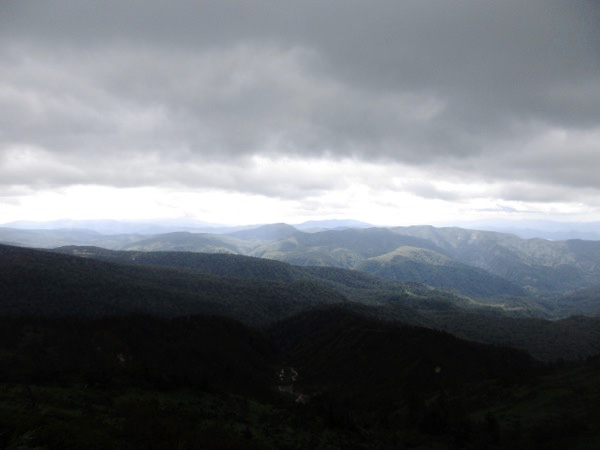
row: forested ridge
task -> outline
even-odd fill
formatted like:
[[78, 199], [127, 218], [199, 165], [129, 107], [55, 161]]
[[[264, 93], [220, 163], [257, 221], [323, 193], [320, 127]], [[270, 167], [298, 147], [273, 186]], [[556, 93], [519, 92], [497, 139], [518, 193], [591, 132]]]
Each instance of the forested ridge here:
[[[68, 246], [51, 251], [0, 245], [0, 392], [0, 448], [80, 448], [93, 441], [96, 448], [265, 448], [274, 449], [329, 448], [383, 449], [390, 448], [594, 448], [600, 441], [595, 425], [599, 418], [600, 319], [578, 315], [550, 321], [556, 310], [595, 310], [595, 289], [541, 299], [527, 296], [479, 297], [412, 281], [403, 282], [359, 271], [320, 265], [294, 265], [280, 261], [234, 254], [168, 251], [112, 250], [87, 246]], [[412, 255], [429, 264], [447, 265], [449, 256], [419, 251]], [[365, 247], [365, 252], [378, 252], [379, 247]], [[412, 253], [408, 248], [389, 257]]]
[[[72, 245], [101, 247], [106, 249], [150, 252], [165, 251], [237, 254], [281, 261], [303, 266], [323, 266], [359, 270], [390, 279], [405, 282], [418, 282], [438, 288], [454, 290], [476, 298], [489, 298], [511, 296], [530, 296], [542, 301], [547, 298], [568, 295], [578, 290], [598, 287], [600, 274], [600, 242], [576, 240], [552, 241], [538, 238], [524, 239], [511, 234], [458, 228], [437, 228], [429, 226], [333, 229], [310, 232], [284, 224], [273, 224], [229, 233], [194, 233], [185, 231], [148, 235], [135, 234], [105, 235], [87, 230], [26, 230], [0, 228], [0, 241], [8, 244], [48, 248]], [[566, 317], [574, 311], [556, 309], [554, 315]], [[585, 314], [600, 314], [598, 308], [586, 308]]]

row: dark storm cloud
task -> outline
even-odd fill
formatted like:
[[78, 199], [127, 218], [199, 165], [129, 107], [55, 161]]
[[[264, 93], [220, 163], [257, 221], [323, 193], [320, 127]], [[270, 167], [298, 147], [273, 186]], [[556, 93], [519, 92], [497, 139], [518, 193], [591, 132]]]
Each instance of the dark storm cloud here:
[[[267, 189], [261, 176], [243, 174], [253, 156], [350, 158], [418, 166], [474, 182], [528, 181], [534, 191], [554, 181], [558, 186], [600, 188], [594, 169], [600, 162], [597, 140], [600, 132], [600, 8], [594, 1], [514, 0], [499, 2], [432, 0], [363, 2], [357, 0], [311, 1], [197, 1], [176, 2], [8, 1], [0, 3], [0, 144], [4, 154], [0, 161], [2, 184], [27, 184], [37, 179], [49, 184], [97, 183], [121, 186], [172, 183], [274, 193], [277, 182]], [[427, 197], [451, 199], [460, 194], [422, 185], [411, 190]], [[280, 191], [296, 197], [311, 184], [300, 180], [296, 187]], [[230, 168], [218, 177], [208, 171], [213, 163]], [[315, 189], [336, 188], [336, 183], [318, 180]], [[554, 138], [555, 129], [567, 137]], [[266, 177], [279, 174], [259, 172]]]

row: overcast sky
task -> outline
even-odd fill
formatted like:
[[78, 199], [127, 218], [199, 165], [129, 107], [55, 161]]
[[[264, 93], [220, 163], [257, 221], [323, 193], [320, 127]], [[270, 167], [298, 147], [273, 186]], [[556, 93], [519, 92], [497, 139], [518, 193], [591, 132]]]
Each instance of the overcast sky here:
[[16, 220], [187, 217], [218, 223], [262, 223], [348, 217], [378, 224], [399, 225], [497, 217], [521, 219], [600, 220], [600, 3], [596, 0], [413, 0], [222, 0], [170, 1], [0, 0], [0, 223]]

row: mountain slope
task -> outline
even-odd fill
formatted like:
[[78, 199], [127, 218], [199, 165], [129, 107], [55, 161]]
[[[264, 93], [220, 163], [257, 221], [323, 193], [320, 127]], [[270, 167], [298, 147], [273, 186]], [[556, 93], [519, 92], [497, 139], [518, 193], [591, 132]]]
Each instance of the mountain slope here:
[[241, 255], [225, 253], [211, 253], [184, 251], [149, 251], [127, 250], [118, 251], [104, 249], [99, 247], [73, 246], [55, 248], [53, 252], [88, 258], [121, 264], [162, 267], [166, 268], [192, 270], [209, 275], [256, 280], [281, 281], [289, 282], [297, 279], [301, 270], [283, 262], [272, 260], [255, 258]]
[[206, 389], [226, 389], [233, 392], [267, 392], [270, 388], [272, 375], [281, 357], [277, 349], [263, 334], [225, 317], [211, 316], [196, 316], [172, 319], [144, 316], [111, 317], [98, 319], [68, 318], [53, 319], [21, 317], [14, 319], [0, 316], [0, 365], [3, 369], [0, 378], [0, 383], [17, 382], [63, 384], [85, 384], [107, 386], [127, 386], [169, 388], [192, 387]]
[[350, 269], [355, 268], [363, 259], [382, 255], [403, 246], [421, 247], [433, 250], [438, 250], [435, 246], [422, 239], [398, 235], [387, 229], [374, 228], [362, 229], [331, 230], [312, 233], [305, 233], [299, 232], [287, 239], [272, 242], [259, 246], [252, 252], [252, 256], [283, 260], [290, 263], [300, 265], [312, 265], [331, 266]]
[[[275, 224], [241, 231], [227, 235], [183, 232], [144, 236], [135, 235], [105, 236], [89, 232], [45, 230], [20, 230], [0, 229], [0, 240], [21, 245], [48, 247], [68, 244], [101, 246], [106, 248], [145, 251], [186, 251], [241, 254], [283, 261], [298, 265], [312, 265], [367, 270], [405, 281], [423, 282], [427, 278], [436, 287], [464, 290], [474, 296], [520, 295], [524, 292], [538, 296], [562, 294], [595, 285], [600, 277], [600, 241], [549, 241], [542, 239], [523, 239], [510, 234], [454, 228], [436, 228], [428, 226], [326, 230], [312, 233], [303, 232], [285, 224]], [[394, 261], [388, 256], [398, 256]], [[437, 259], [446, 261], [441, 264]]]
[[[600, 415], [599, 358], [591, 358], [585, 363], [542, 366], [514, 350], [470, 343], [441, 332], [390, 324], [330, 308], [297, 315], [271, 327], [270, 334], [258, 332], [228, 319], [213, 316], [166, 319], [151, 317], [128, 317], [93, 319], [0, 318], [0, 445], [4, 448], [78, 449], [83, 448], [126, 448], [286, 449], [327, 448], [332, 450], [412, 448], [419, 449], [499, 449], [596, 448], [600, 438], [596, 424]], [[276, 348], [275, 340], [288, 351]]]
[[[584, 318], [553, 321], [538, 319], [533, 317], [555, 317], [558, 311], [577, 311], [584, 309], [592, 315], [600, 303], [594, 289], [576, 296], [560, 298], [545, 304], [526, 299], [501, 298], [477, 302], [421, 285], [394, 282], [361, 272], [329, 267], [299, 267], [276, 261], [237, 255], [192, 253], [188, 252], [136, 252], [112, 251], [89, 247], [65, 247], [56, 251], [87, 256], [124, 264], [148, 265], [152, 267], [178, 268], [209, 276], [225, 277], [230, 280], [284, 283], [295, 287], [323, 285], [355, 303], [346, 307], [365, 315], [444, 330], [474, 341], [513, 346], [527, 351], [542, 360], [575, 359], [600, 352], [600, 318]], [[319, 290], [313, 290], [310, 305], [319, 305]], [[431, 262], [445, 263], [445, 257], [428, 253], [428, 258], [438, 258]], [[279, 317], [276, 309], [272, 316]], [[359, 305], [370, 306], [365, 309]]]
[[345, 302], [346, 298], [334, 289], [310, 280], [300, 280], [289, 282], [242, 279], [204, 275], [183, 270], [155, 267], [140, 267], [97, 261], [92, 259], [8, 246], [0, 246], [0, 315], [79, 316], [91, 317], [112, 315], [149, 314], [170, 317], [198, 314], [221, 314], [250, 323], [263, 323], [281, 318], [320, 304]]
[[265, 225], [250, 229], [237, 231], [229, 233], [227, 235], [235, 238], [247, 241], [268, 241], [284, 239], [294, 235], [298, 231], [294, 226], [281, 223], [279, 224], [275, 224]]
[[[409, 438], [390, 440], [373, 448], [401, 448], [399, 441], [409, 448], [592, 448], [600, 441], [595, 423], [600, 415], [600, 409], [590, 403], [590, 398], [599, 398], [600, 388], [597, 361], [573, 368], [557, 366], [548, 369], [536, 363], [527, 355], [509, 348], [475, 344], [458, 339], [445, 333], [369, 320], [331, 308], [326, 310], [303, 313], [274, 326], [271, 333], [289, 349], [289, 363], [297, 375], [292, 389], [311, 399], [316, 409], [336, 428], [365, 430], [370, 424], [377, 423], [380, 434], [372, 430], [368, 437], [372, 440], [386, 434], [386, 429], [398, 439], [398, 430], [412, 430]], [[437, 443], [417, 436], [436, 436]]]
[[437, 228], [426, 226], [419, 227], [399, 227], [392, 230], [398, 234], [427, 240], [442, 249], [444, 253], [457, 260], [488, 271], [534, 292], [543, 293], [574, 290], [595, 283], [600, 275], [600, 241], [550, 241], [542, 239], [522, 239], [513, 235], [494, 232], [470, 230], [455, 228]]
[[[495, 307], [494, 301], [474, 302], [460, 295], [435, 289], [415, 283], [402, 283], [363, 272], [332, 267], [318, 266], [295, 266], [284, 262], [261, 258], [227, 254], [209, 254], [193, 252], [160, 252], [114, 251], [93, 247], [75, 247], [60, 247], [53, 251], [67, 254], [92, 258], [121, 264], [184, 269], [211, 276], [240, 278], [246, 280], [256, 280], [286, 282], [307, 282], [324, 285], [335, 290], [354, 302], [373, 305], [383, 305], [398, 299], [413, 308], [427, 308], [427, 305], [444, 305], [444, 307], [478, 308]], [[521, 310], [521, 302], [502, 298], [502, 306], [515, 305], [514, 312]]]
[[216, 234], [181, 232], [161, 234], [138, 240], [121, 248], [123, 250], [158, 251], [188, 251], [218, 253], [244, 253], [244, 248], [248, 248], [248, 244], [241, 240], [228, 236]]
[[379, 256], [366, 259], [358, 265], [356, 269], [386, 278], [404, 282], [415, 281], [435, 287], [457, 290], [467, 295], [482, 298], [504, 295], [521, 296], [525, 295], [525, 290], [501, 277], [492, 274], [484, 270], [458, 262], [436, 252], [420, 248], [408, 247], [400, 247], [392, 252]]
[[529, 355], [520, 351], [464, 341], [444, 332], [418, 327], [404, 326], [371, 319], [335, 307], [306, 312], [275, 324], [270, 330], [272, 337], [288, 352], [289, 364], [297, 370], [299, 387], [308, 392], [314, 390], [326, 395], [345, 398], [348, 403], [376, 402], [383, 404], [401, 400], [411, 393], [437, 391], [446, 387], [500, 377], [519, 379], [534, 370], [535, 363]]

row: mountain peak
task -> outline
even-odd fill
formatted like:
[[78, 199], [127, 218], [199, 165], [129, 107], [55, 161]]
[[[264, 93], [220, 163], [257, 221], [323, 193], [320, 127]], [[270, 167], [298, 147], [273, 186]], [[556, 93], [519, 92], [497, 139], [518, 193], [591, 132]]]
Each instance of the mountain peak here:
[[227, 233], [229, 236], [244, 240], [254, 240], [263, 241], [284, 239], [298, 233], [298, 229], [293, 226], [283, 223], [272, 224], [262, 225], [254, 228]]

